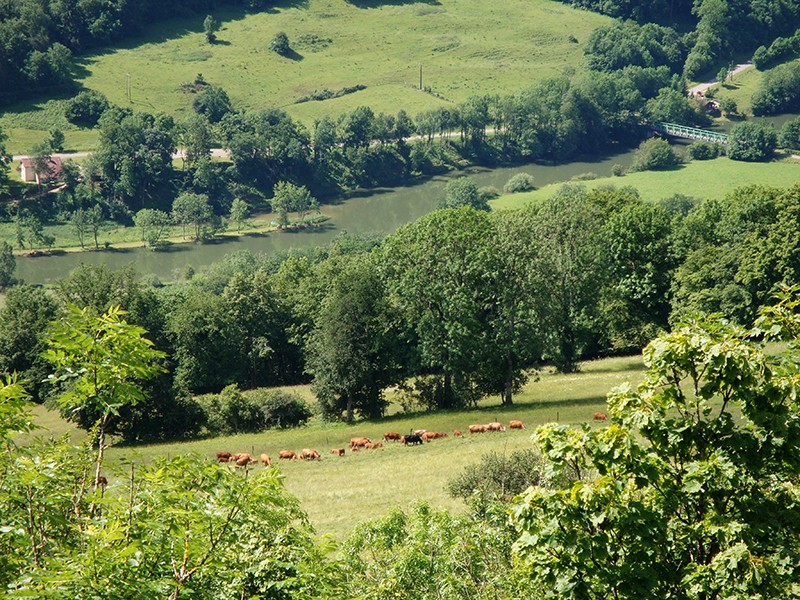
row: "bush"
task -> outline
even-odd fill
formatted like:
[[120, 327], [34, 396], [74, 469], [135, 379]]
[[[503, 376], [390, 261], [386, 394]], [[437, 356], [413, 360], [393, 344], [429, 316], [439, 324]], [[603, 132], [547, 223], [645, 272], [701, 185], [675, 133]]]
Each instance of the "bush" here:
[[542, 457], [531, 448], [513, 452], [509, 455], [499, 454], [492, 452], [483, 455], [478, 463], [467, 466], [462, 473], [451, 479], [447, 485], [448, 492], [452, 497], [467, 500], [477, 493], [483, 496], [489, 496], [508, 501], [532, 485], [543, 485], [542, 464]]
[[263, 431], [270, 428], [284, 428], [304, 424], [311, 416], [311, 411], [299, 396], [281, 391], [267, 390], [255, 390], [243, 394], [235, 383], [223, 389], [219, 394], [209, 394], [198, 397], [197, 401], [205, 415], [206, 427], [209, 433], [218, 434], [252, 433]]
[[779, 136], [779, 143], [782, 148], [791, 149], [800, 149], [800, 117], [799, 117], [787, 122], [782, 127]]
[[719, 100], [720, 109], [726, 116], [731, 115], [735, 115], [738, 111], [738, 106], [735, 100], [729, 97], [724, 97]]
[[598, 174], [594, 172], [585, 172], [572, 176], [569, 181], [589, 181], [594, 180], [599, 178]]
[[67, 120], [74, 124], [85, 127], [94, 127], [104, 112], [110, 105], [106, 97], [98, 92], [91, 90], [81, 92], [67, 102], [65, 113]]
[[746, 122], [735, 125], [731, 130], [729, 138], [728, 155], [731, 159], [751, 162], [767, 160], [771, 157], [777, 145], [777, 134], [772, 127], [756, 123]]
[[703, 141], [696, 141], [688, 146], [687, 151], [690, 158], [694, 160], [708, 160], [716, 158], [724, 153], [724, 149], [722, 145], [712, 143]]
[[270, 49], [278, 54], [282, 56], [286, 56], [291, 50], [288, 37], [285, 32], [278, 32], [272, 39], [270, 43]]
[[281, 391], [254, 390], [248, 394], [248, 399], [258, 405], [262, 413], [264, 428], [285, 428], [303, 425], [312, 415], [311, 411], [301, 397], [287, 392]]
[[518, 173], [511, 177], [503, 187], [503, 192], [508, 194], [533, 190], [534, 188], [534, 177], [527, 173]]
[[673, 167], [680, 163], [680, 159], [666, 140], [659, 138], [651, 138], [641, 143], [635, 153], [631, 167], [631, 171], [641, 171], [648, 170], [665, 169]]
[[485, 186], [478, 189], [479, 200], [488, 202], [493, 199], [498, 198], [501, 194], [500, 190], [493, 186]]
[[612, 176], [618, 177], [622, 177], [626, 174], [626, 170], [624, 166], [616, 162], [611, 168], [611, 172]]

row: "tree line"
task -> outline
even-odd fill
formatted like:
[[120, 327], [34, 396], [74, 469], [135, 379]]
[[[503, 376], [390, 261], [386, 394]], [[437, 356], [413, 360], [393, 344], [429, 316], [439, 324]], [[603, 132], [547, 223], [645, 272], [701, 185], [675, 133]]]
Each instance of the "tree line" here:
[[[636, 144], [645, 134], [641, 119], [664, 120], [691, 125], [707, 123], [707, 118], [697, 104], [682, 95], [681, 79], [671, 76], [668, 67], [629, 67], [608, 73], [548, 80], [514, 95], [473, 97], [458, 105], [424, 112], [412, 118], [402, 111], [390, 116], [361, 106], [335, 120], [324, 116], [309, 130], [279, 109], [251, 112], [235, 111], [223, 89], [203, 82], [192, 114], [178, 124], [169, 116], [138, 113], [112, 105], [93, 92], [76, 96], [73, 114], [96, 121], [100, 136], [98, 148], [80, 168], [68, 161], [63, 170], [63, 188], [59, 193], [4, 206], [0, 218], [19, 221], [23, 237], [42, 245], [42, 237], [34, 222], [69, 222], [82, 233], [94, 233], [106, 218], [131, 226], [140, 210], [175, 212], [175, 199], [186, 194], [202, 197], [204, 219], [195, 219], [195, 223], [212, 223], [215, 217], [232, 217], [236, 199], [255, 209], [287, 210], [277, 191], [295, 190], [286, 185], [306, 188], [311, 194], [304, 206], [354, 189], [403, 183], [415, 177], [443, 172], [467, 161], [490, 164], [569, 159], [580, 155]], [[212, 162], [209, 150], [219, 144], [230, 152], [231, 163]], [[34, 151], [35, 159], [44, 165], [55, 148], [45, 143]], [[185, 153], [182, 167], [173, 167], [172, 155], [179, 146]]]
[[[24, 285], [9, 288], [0, 317], [0, 370], [22, 373], [34, 397], [43, 402], [51, 394], [41, 353], [47, 325], [70, 303], [100, 313], [115, 304], [128, 311], [130, 321], [144, 328], [155, 347], [166, 353], [163, 373], [149, 383], [145, 400], [111, 420], [112, 432], [133, 441], [199, 433], [208, 415], [193, 396], [217, 392], [232, 384], [245, 389], [311, 382], [320, 413], [330, 419], [376, 418], [386, 410], [385, 388], [399, 385], [407, 408], [440, 409], [468, 406], [486, 395], [497, 395], [507, 405], [534, 369], [548, 363], [563, 371], [574, 370], [581, 359], [639, 350], [674, 321], [697, 310], [722, 313], [742, 323], [752, 319], [778, 282], [798, 282], [798, 242], [794, 233], [800, 190], [751, 186], [738, 189], [721, 200], [700, 200], [679, 196], [647, 204], [631, 188], [589, 190], [571, 183], [543, 203], [520, 210], [490, 213], [467, 206], [438, 210], [382, 239], [342, 235], [326, 248], [297, 251], [267, 258], [238, 253], [183, 282], [161, 287], [156, 280], [139, 281], [131, 270], [111, 271], [101, 266], [82, 266], [56, 286], [53, 294]], [[89, 413], [80, 418], [87, 428], [97, 417]]]

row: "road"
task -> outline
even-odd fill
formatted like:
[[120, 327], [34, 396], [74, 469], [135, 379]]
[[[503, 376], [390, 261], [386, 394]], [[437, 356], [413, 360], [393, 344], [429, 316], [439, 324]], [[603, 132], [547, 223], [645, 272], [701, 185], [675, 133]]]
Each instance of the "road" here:
[[[699, 92], [705, 93], [705, 91], [711, 87], [720, 83], [717, 79], [707, 82], [698, 84], [688, 89], [689, 95], [695, 95]], [[729, 78], [733, 77], [737, 74], [742, 72], [754, 66], [750, 60], [744, 63], [738, 64], [729, 73]]]

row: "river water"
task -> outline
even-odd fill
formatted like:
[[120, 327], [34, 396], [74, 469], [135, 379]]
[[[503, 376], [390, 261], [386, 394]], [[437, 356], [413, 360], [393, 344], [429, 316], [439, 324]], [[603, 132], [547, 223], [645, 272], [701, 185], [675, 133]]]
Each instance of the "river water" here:
[[[49, 284], [66, 277], [79, 264], [105, 264], [114, 269], [131, 264], [139, 275], [153, 274], [163, 281], [177, 280], [189, 265], [197, 272], [205, 266], [220, 260], [228, 253], [245, 250], [258, 254], [270, 254], [294, 247], [326, 245], [339, 232], [387, 234], [435, 209], [444, 194], [444, 186], [452, 175], [433, 178], [411, 186], [370, 190], [334, 205], [324, 205], [321, 211], [331, 219], [319, 227], [297, 232], [275, 232], [267, 234], [247, 236], [203, 244], [176, 244], [167, 251], [155, 252], [144, 249], [124, 249], [95, 252], [85, 252], [35, 257], [18, 257], [16, 276], [31, 284]], [[590, 172], [602, 177], [611, 176], [611, 166], [616, 163], [629, 167], [633, 152], [629, 152], [582, 161], [556, 165], [526, 165], [517, 167], [489, 169], [475, 168], [467, 172], [480, 187], [493, 186], [500, 189], [512, 175], [521, 172], [533, 174], [537, 187], [564, 180]]]

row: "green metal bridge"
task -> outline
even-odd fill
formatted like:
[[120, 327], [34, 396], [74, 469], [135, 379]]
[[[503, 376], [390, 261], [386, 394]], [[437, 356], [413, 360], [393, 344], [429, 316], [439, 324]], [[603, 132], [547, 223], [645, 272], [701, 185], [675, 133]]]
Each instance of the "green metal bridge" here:
[[677, 137], [704, 141], [724, 145], [728, 145], [728, 134], [664, 122], [655, 122], [648, 125], [651, 129], [659, 133], [672, 137]]

